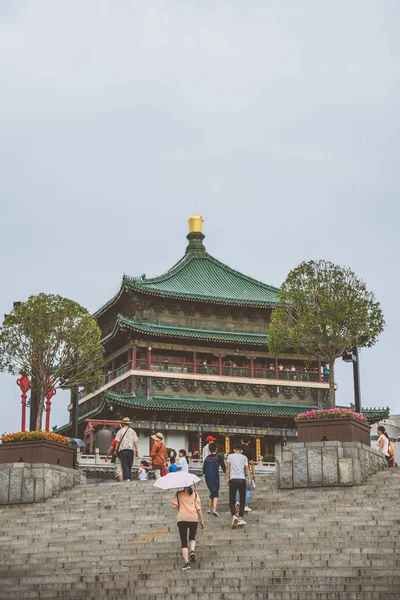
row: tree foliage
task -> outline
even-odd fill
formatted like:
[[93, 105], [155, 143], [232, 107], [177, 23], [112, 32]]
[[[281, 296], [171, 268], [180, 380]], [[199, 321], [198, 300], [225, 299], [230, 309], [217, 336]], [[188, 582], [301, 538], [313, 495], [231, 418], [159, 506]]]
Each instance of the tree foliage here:
[[279, 305], [273, 312], [268, 335], [268, 344], [271, 351], [276, 355], [285, 350], [291, 350], [296, 353], [312, 355], [328, 362], [330, 367], [329, 380], [329, 391], [330, 405], [335, 406], [334, 373], [334, 361], [348, 348], [357, 345], [361, 347], [370, 347], [375, 344], [379, 335], [384, 329], [385, 323], [382, 311], [373, 294], [367, 290], [366, 284], [350, 270], [326, 261], [325, 260], [303, 262], [289, 273], [278, 294]]
[[29, 297], [27, 301], [15, 306], [12, 312], [6, 316], [0, 329], [0, 370], [15, 375], [26, 375], [31, 378], [38, 400], [37, 407], [31, 406], [31, 411], [37, 409], [36, 430], [40, 430], [46, 393], [51, 389], [63, 387], [83, 386], [87, 389], [94, 389], [101, 385], [103, 374], [103, 348], [100, 342], [101, 332], [95, 320], [86, 309], [75, 302], [60, 296], [40, 294]]

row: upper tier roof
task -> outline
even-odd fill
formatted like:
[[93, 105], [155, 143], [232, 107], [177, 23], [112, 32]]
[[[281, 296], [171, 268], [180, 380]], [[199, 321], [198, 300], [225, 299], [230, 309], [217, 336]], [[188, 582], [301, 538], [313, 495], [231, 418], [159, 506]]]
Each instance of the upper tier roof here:
[[165, 273], [157, 277], [147, 279], [143, 276], [139, 278], [124, 276], [121, 288], [118, 294], [94, 315], [98, 316], [119, 297], [123, 289], [133, 289], [145, 294], [161, 297], [195, 301], [235, 306], [256, 307], [264, 308], [273, 307], [277, 304], [277, 298], [278, 288], [261, 282], [239, 272], [224, 264], [206, 252], [202, 242], [205, 236], [200, 232], [193, 231], [187, 236], [189, 244], [183, 257]]
[[124, 283], [129, 287], [148, 294], [173, 298], [204, 301], [221, 304], [263, 307], [275, 306], [277, 302], [276, 297], [278, 289], [258, 281], [232, 269], [207, 253], [202, 256], [197, 256], [189, 252], [164, 275], [150, 279], [142, 279], [124, 276]]

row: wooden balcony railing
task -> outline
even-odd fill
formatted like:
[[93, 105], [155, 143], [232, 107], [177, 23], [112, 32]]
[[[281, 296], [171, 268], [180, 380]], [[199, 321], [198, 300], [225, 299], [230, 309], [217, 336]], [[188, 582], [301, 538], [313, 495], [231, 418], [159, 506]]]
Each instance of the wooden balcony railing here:
[[[161, 372], [175, 373], [225, 376], [243, 378], [269, 379], [289, 381], [320, 382], [328, 383], [329, 375], [326, 373], [319, 375], [317, 370], [298, 369], [294, 370], [280, 370], [254, 367], [253, 370], [250, 366], [222, 365], [211, 365], [188, 363], [183, 363], [163, 361], [162, 362], [154, 361], [149, 362], [144, 359], [138, 359], [135, 366], [137, 370], [147, 370], [163, 373]], [[108, 383], [114, 379], [122, 375], [132, 368], [132, 363], [120, 365], [114, 372], [107, 372], [104, 383]]]

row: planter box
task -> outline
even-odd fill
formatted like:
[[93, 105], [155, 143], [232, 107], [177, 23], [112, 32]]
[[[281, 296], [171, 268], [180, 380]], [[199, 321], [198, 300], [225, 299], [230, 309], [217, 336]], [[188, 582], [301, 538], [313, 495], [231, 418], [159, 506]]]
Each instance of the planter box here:
[[364, 423], [351, 417], [344, 418], [319, 419], [302, 421], [297, 422], [298, 438], [298, 442], [314, 442], [329, 441], [352, 442], [360, 442], [370, 447], [370, 425]]
[[17, 442], [12, 442], [0, 444], [0, 464], [24, 462], [27, 463], [42, 463], [54, 465], [59, 465], [64, 467], [73, 468], [74, 448], [43, 440], [35, 440], [37, 441]]

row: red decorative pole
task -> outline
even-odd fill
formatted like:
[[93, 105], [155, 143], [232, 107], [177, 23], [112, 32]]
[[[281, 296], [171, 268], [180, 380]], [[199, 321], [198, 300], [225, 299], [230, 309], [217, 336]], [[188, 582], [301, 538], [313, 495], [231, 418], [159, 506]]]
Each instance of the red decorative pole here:
[[16, 382], [19, 387], [20, 387], [21, 391], [21, 403], [22, 407], [21, 424], [21, 431], [24, 432], [26, 431], [26, 410], [27, 402], [26, 404], [27, 397], [27, 393], [31, 387], [31, 382], [27, 376], [19, 378]]
[[45, 408], [46, 416], [45, 431], [49, 431], [50, 425], [50, 421], [51, 401], [52, 397], [56, 394], [56, 391], [51, 384], [50, 379], [48, 379], [46, 383], [46, 389], [48, 390], [46, 394], [46, 404]]

